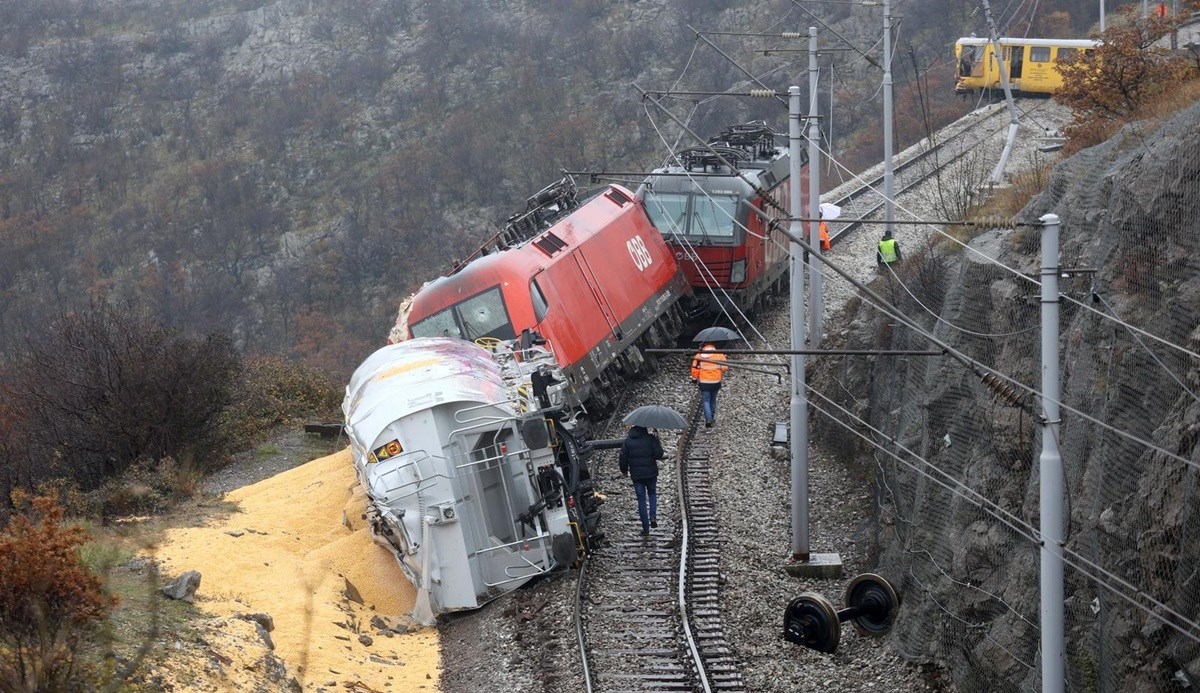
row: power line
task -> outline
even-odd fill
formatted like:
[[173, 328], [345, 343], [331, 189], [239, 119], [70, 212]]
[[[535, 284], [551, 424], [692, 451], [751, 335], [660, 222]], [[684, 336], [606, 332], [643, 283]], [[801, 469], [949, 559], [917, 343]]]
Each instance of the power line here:
[[[959, 239], [930, 224], [929, 229], [934, 233], [958, 245], [966, 252], [971, 253], [979, 260], [1005, 270], [1019, 278], [1040, 287], [1040, 281], [996, 259], [981, 252]], [[1148, 332], [1119, 319], [1101, 312], [1077, 299], [1063, 295], [1062, 300], [1076, 305], [1103, 318], [1117, 323], [1200, 361], [1200, 354]], [[836, 165], [865, 187], [875, 193], [882, 196], [881, 192], [867, 181], [844, 166], [830, 152], [822, 150], [822, 154], [834, 161]], [[902, 211], [911, 218], [917, 219], [918, 215], [895, 200], [896, 208]], [[976, 142], [983, 141], [980, 137]]]
[[[1036, 546], [1043, 544], [1038, 531], [1031, 525], [946, 473], [896, 440], [806, 384], [807, 390], [837, 408], [851, 419], [889, 442], [922, 464], [919, 466], [894, 453], [840, 419], [832, 416], [817, 404], [813, 405], [815, 409], [848, 431], [866, 441], [879, 452], [886, 454], [918, 474], [984, 511]], [[1200, 623], [1191, 620], [1126, 580], [1061, 543], [1054, 547], [1061, 553], [1063, 561], [1111, 592], [1193, 641], [1200, 643]], [[1100, 575], [1111, 579], [1154, 606], [1148, 607], [1101, 579]], [[1183, 626], [1161, 616], [1156, 610], [1170, 615], [1193, 630], [1187, 630]], [[936, 470], [945, 480], [926, 471], [925, 468]], [[1069, 555], [1075, 557], [1087, 567], [1067, 559]], [[1087, 568], [1092, 568], [1101, 575], [1091, 572]]]
[[1038, 326], [1033, 326], [1019, 330], [1005, 333], [980, 333], [959, 326], [943, 318], [937, 313], [920, 301], [895, 272], [891, 264], [885, 266], [893, 278], [917, 305], [936, 320], [959, 332], [977, 337], [988, 338], [1002, 338], [1015, 336], [1028, 333], [1038, 329]]

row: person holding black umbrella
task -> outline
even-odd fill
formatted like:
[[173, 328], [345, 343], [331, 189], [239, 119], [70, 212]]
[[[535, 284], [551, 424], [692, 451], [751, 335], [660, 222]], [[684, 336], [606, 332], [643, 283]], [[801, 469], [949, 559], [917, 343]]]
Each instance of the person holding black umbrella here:
[[718, 351], [713, 343], [706, 343], [698, 353], [694, 356], [691, 367], [691, 379], [699, 385], [701, 396], [701, 404], [707, 428], [712, 428], [715, 423], [717, 395], [721, 386], [722, 377], [729, 367], [725, 364], [726, 356]]
[[658, 473], [658, 460], [664, 459], [664, 452], [660, 440], [643, 426], [635, 425], [630, 428], [619, 454], [619, 467], [622, 474], [630, 477], [633, 483], [637, 499], [639, 517], [642, 527], [642, 535], [648, 535], [651, 527], [657, 527], [656, 513], [657, 507], [656, 485]]

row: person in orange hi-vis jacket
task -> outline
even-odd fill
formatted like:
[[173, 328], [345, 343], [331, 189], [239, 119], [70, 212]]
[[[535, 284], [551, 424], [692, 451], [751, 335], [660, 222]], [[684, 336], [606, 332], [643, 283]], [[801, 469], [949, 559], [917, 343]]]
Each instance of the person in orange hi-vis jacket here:
[[691, 367], [691, 379], [699, 384], [702, 409], [706, 423], [706, 427], [711, 428], [715, 423], [717, 393], [721, 386], [722, 377], [729, 367], [725, 364], [726, 356], [718, 351], [714, 344], [703, 344], [702, 350], [694, 356]]
[[827, 223], [822, 220], [819, 225], [820, 248], [823, 253], [829, 252], [831, 249], [831, 242]]

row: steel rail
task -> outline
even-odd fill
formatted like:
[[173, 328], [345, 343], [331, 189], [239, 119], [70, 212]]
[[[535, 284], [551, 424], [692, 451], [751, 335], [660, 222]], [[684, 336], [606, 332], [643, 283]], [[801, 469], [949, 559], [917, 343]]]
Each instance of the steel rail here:
[[[688, 428], [683, 431], [676, 448], [674, 472], [678, 507], [662, 520], [679, 522], [674, 549], [664, 552], [665, 545], [639, 545], [648, 550], [639, 557], [625, 554], [618, 563], [591, 566], [588, 558], [581, 563], [574, 604], [576, 631], [586, 691], [630, 690], [730, 692], [746, 690], [725, 638], [716, 593], [720, 583], [715, 518], [707, 475], [707, 449], [697, 450], [701, 400], [697, 392], [692, 395], [687, 416]], [[655, 606], [652, 602], [632, 620], [612, 620], [614, 610], [604, 610], [605, 598], [624, 594], [631, 572], [635, 579], [653, 574], [674, 579], [673, 596]], [[644, 658], [625, 658], [620, 670], [605, 669], [615, 652], [612, 644], [599, 647], [589, 656], [588, 630], [595, 628], [606, 629], [604, 635], [639, 643], [638, 651], [654, 653]], [[602, 600], [595, 623], [585, 612], [584, 602], [595, 591]], [[606, 581], [618, 591], [605, 594]]]
[[677, 595], [680, 618], [684, 631], [685, 643], [694, 665], [699, 684], [704, 693], [712, 693], [705, 662], [691, 628], [688, 606], [688, 569], [691, 558], [687, 486], [684, 474], [684, 468], [699, 418], [699, 392], [693, 398], [689, 427], [680, 442], [679, 451], [675, 472], [679, 505], [681, 529], [680, 558], [678, 572]]
[[[580, 564], [577, 581], [574, 613], [575, 627], [586, 693], [593, 693], [593, 685], [588, 656], [588, 650], [585, 630], [583, 622], [584, 616], [582, 607], [586, 582], [586, 575], [590, 552], [585, 552]], [[628, 386], [622, 389], [608, 419], [600, 430], [607, 434], [621, 411], [630, 388]]]
[[[882, 184], [884, 176], [879, 174], [856, 188], [844, 194], [833, 201], [834, 205], [844, 208], [857, 199], [875, 195], [879, 197], [879, 201], [871, 203], [866, 210], [861, 210], [855, 219], [830, 235], [830, 244], [836, 243], [867, 223], [864, 219], [878, 211], [885, 203], [882, 192], [878, 189]], [[1006, 114], [1003, 110], [997, 110], [980, 121], [929, 147], [897, 165], [894, 170], [895, 175], [907, 171], [919, 163], [923, 162], [948, 145], [959, 141], [979, 132], [978, 125]], [[914, 181], [907, 182], [894, 192], [897, 197], [965, 156], [969, 149], [961, 147], [958, 152], [948, 159], [940, 163], [930, 172]], [[997, 128], [996, 133], [1005, 128]], [[882, 223], [881, 219], [873, 223]]]
[[574, 611], [575, 626], [586, 693], [593, 693], [592, 680], [587, 651], [586, 639], [583, 624], [583, 613], [582, 608], [584, 588], [588, 563], [588, 558], [586, 554], [580, 565], [577, 584]]

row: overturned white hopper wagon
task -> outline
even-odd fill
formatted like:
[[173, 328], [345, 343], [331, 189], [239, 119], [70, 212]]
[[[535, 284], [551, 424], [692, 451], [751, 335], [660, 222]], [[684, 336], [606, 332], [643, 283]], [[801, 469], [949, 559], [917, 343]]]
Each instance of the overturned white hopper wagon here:
[[358, 478], [368, 494], [367, 514], [377, 542], [391, 550], [419, 592], [413, 617], [426, 624], [443, 612], [475, 608], [540, 574], [577, 560], [577, 538], [571, 526], [547, 426], [533, 401], [521, 365], [510, 359], [503, 369], [491, 351], [461, 340], [434, 338], [410, 340], [384, 347], [370, 356], [352, 375], [343, 408]]

